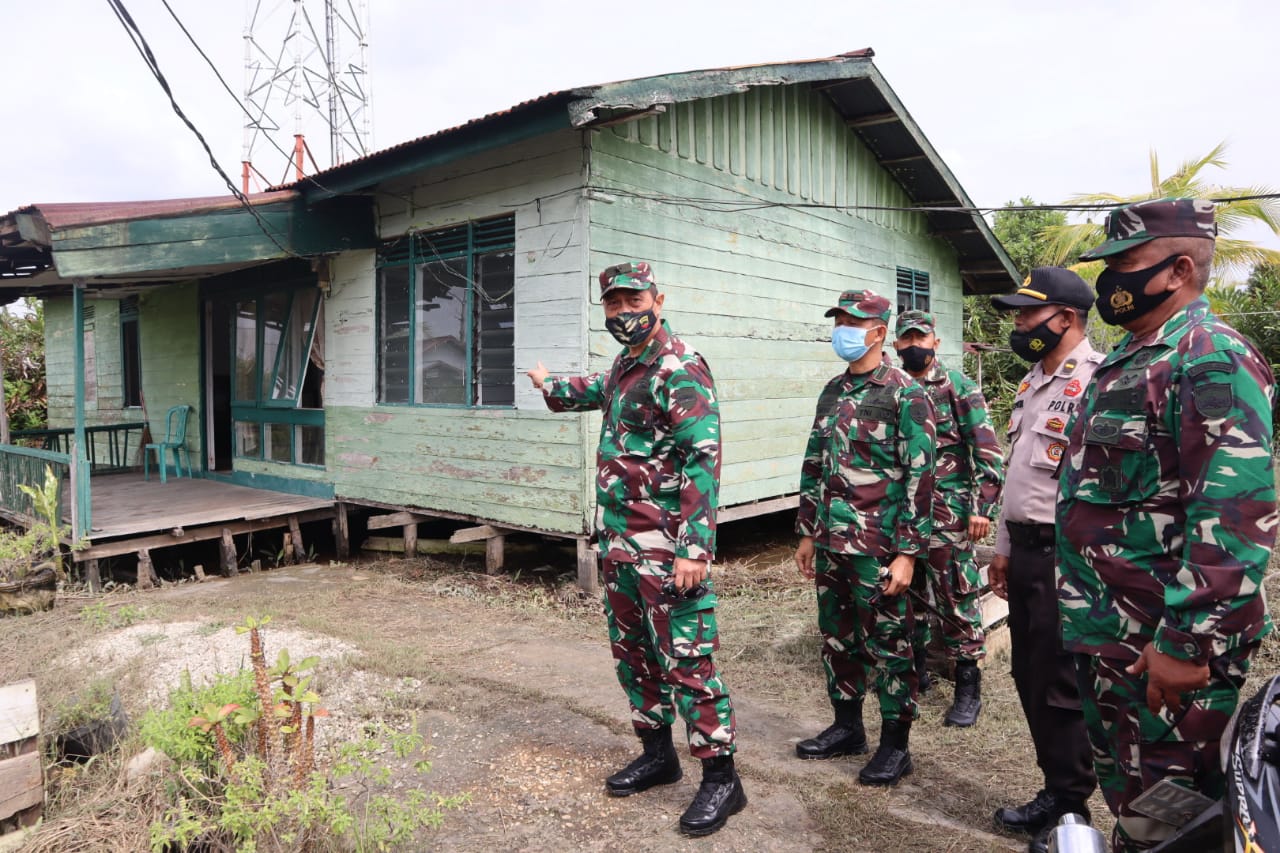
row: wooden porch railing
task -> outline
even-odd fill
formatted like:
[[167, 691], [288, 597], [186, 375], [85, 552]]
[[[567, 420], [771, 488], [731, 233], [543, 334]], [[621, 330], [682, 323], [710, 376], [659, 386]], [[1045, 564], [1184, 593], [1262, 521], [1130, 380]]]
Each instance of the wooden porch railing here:
[[[46, 468], [50, 468], [58, 479], [58, 518], [66, 518], [72, 480], [73, 455], [12, 445], [0, 445], [0, 503], [6, 516], [17, 522], [31, 524], [35, 515], [31, 498], [17, 486], [24, 485], [39, 488], [44, 484]], [[89, 521], [87, 516], [82, 519], [72, 519], [72, 526], [77, 538], [87, 533]], [[82, 482], [84, 497], [77, 503], [88, 507], [88, 475], [76, 478]]]
[[[125, 470], [135, 466], [129, 455], [139, 449], [146, 422], [130, 422], [86, 427], [86, 455], [91, 473], [98, 474]], [[74, 428], [65, 428], [21, 430], [11, 432], [11, 438], [14, 444], [70, 455], [75, 432]]]

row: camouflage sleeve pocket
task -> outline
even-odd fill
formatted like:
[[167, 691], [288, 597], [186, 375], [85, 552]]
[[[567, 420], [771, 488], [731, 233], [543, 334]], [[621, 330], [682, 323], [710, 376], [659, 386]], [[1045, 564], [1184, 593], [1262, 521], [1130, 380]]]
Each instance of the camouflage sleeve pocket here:
[[717, 601], [715, 593], [709, 591], [696, 599], [678, 601], [671, 605], [668, 616], [669, 624], [664, 651], [672, 658], [690, 658], [707, 656], [719, 648], [719, 643], [715, 609]]

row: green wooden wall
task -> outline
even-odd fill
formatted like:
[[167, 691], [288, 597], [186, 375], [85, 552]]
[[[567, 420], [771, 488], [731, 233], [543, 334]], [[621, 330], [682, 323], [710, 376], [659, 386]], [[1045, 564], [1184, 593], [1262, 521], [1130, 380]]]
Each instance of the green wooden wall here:
[[[165, 413], [170, 406], [183, 403], [196, 407], [189, 417], [187, 437], [193, 468], [200, 470], [201, 451], [199, 421], [203, 409], [199, 395], [199, 356], [200, 338], [197, 284], [187, 283], [146, 291], [139, 297], [139, 339], [142, 387], [152, 434], [158, 441], [165, 433]], [[92, 326], [93, 361], [85, 385], [95, 387], [93, 395], [87, 390], [86, 417], [88, 426], [144, 420], [142, 408], [123, 407], [122, 364], [118, 300], [94, 298], [85, 300], [86, 308], [92, 307], [92, 319], [86, 318], [86, 332]], [[50, 427], [74, 427], [74, 321], [71, 298], [44, 299], [46, 363]], [[131, 452], [132, 460], [141, 465], [141, 457]]]
[[586, 503], [595, 447], [588, 449], [582, 414], [551, 415], [523, 373], [541, 360], [555, 372], [578, 373], [585, 368], [587, 289], [582, 137], [579, 132], [564, 131], [502, 148], [377, 188], [379, 231], [383, 239], [503, 214], [516, 214], [515, 408], [485, 409], [384, 405], [377, 403], [377, 344], [375, 252], [347, 252], [335, 260], [331, 293], [326, 302], [326, 462], [338, 496], [458, 513], [496, 522], [565, 533], [586, 532], [591, 511]]
[[[590, 136], [592, 193], [589, 268], [594, 270], [626, 258], [650, 259], [667, 298], [664, 314], [675, 331], [708, 357], [722, 402], [724, 452], [721, 503], [725, 506], [794, 493], [816, 398], [824, 382], [844, 368], [829, 346], [830, 320], [821, 316], [844, 289], [869, 287], [895, 301], [897, 266], [929, 272], [945, 359], [958, 364], [962, 329], [961, 283], [956, 255], [948, 244], [927, 234], [923, 216], [913, 213], [782, 207], [788, 203], [907, 206], [911, 201], [818, 91], [799, 86], [762, 89], [669, 107], [665, 113], [601, 130]], [[602, 370], [618, 350], [598, 310], [590, 313], [590, 367]], [[755, 200], [766, 204], [760, 209], [719, 210], [693, 199]]]

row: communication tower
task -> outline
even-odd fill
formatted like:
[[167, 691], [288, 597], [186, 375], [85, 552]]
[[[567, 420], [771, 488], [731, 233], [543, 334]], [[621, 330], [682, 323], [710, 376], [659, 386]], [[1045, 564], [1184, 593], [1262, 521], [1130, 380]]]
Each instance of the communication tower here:
[[[367, 0], [246, 0], [245, 51], [245, 105], [251, 116], [245, 119], [242, 170], [243, 192], [249, 192], [254, 181], [262, 187], [289, 182], [367, 154], [372, 144], [371, 90], [368, 70], [369, 48], [369, 14]], [[308, 141], [328, 138], [328, 163], [317, 163], [315, 150]], [[285, 171], [278, 181], [274, 176], [280, 167]]]

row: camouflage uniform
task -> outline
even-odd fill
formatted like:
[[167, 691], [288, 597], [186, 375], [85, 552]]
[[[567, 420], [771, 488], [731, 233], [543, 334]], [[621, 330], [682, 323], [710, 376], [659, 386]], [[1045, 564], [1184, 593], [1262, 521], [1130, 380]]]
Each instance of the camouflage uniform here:
[[906, 373], [883, 363], [867, 373], [854, 375], [847, 371], [830, 380], [820, 396], [802, 467], [797, 533], [814, 539], [819, 625], [824, 641], [821, 653], [832, 703], [864, 699], [869, 674], [874, 668], [882, 720], [909, 723], [916, 717], [917, 680], [913, 665], [911, 641], [914, 616], [908, 595], [884, 596], [881, 572], [897, 554], [916, 555], [926, 552], [932, 527], [931, 509], [935, 437], [933, 411], [926, 394]]
[[[985, 655], [984, 634], [978, 596], [982, 583], [967, 530], [971, 514], [994, 520], [999, 501], [1003, 475], [1003, 455], [987, 411], [985, 398], [975, 382], [959, 371], [946, 368], [935, 358], [927, 373], [916, 380], [928, 394], [936, 411], [936, 455], [932, 529], [927, 560], [918, 561], [917, 572], [930, 586], [937, 609], [948, 618], [940, 622], [948, 657], [959, 660], [981, 660]], [[920, 649], [930, 643], [929, 619], [917, 618], [914, 644]]]
[[[1172, 830], [1138, 814], [1129, 806], [1137, 795], [1163, 777], [1217, 797], [1224, 787], [1217, 742], [1236, 702], [1252, 653], [1271, 626], [1261, 585], [1275, 534], [1276, 512], [1271, 440], [1272, 373], [1254, 347], [1212, 314], [1201, 297], [1171, 316], [1155, 333], [1138, 340], [1128, 335], [1100, 365], [1075, 414], [1062, 471], [1057, 515], [1059, 598], [1064, 646], [1077, 654], [1083, 704], [1101, 789], [1117, 818], [1115, 849], [1147, 849]], [[1109, 242], [1093, 252], [1101, 257], [1157, 237], [1188, 235], [1186, 217], [1204, 229], [1206, 203], [1162, 200], [1120, 210], [1108, 220]], [[1209, 665], [1210, 685], [1182, 698], [1186, 714], [1149, 713], [1145, 704], [1146, 679], [1125, 672], [1149, 643], [1163, 655]], [[1122, 306], [1132, 297], [1122, 291], [1111, 298]], [[1148, 204], [1158, 216], [1142, 216]]]
[[720, 457], [720, 419], [712, 376], [704, 359], [673, 335], [665, 323], [636, 359], [621, 351], [609, 372], [580, 377], [550, 377], [542, 384], [546, 403], [553, 412], [599, 410], [603, 413], [597, 460], [597, 529], [605, 587], [604, 604], [617, 676], [629, 700], [636, 732], [672, 725], [677, 710], [686, 723], [691, 753], [701, 759], [735, 752], [735, 725], [729, 693], [713, 662], [712, 653], [719, 646], [713, 590], [691, 601], [663, 594], [661, 585], [673, 575], [674, 557], [709, 561], [713, 558]]

